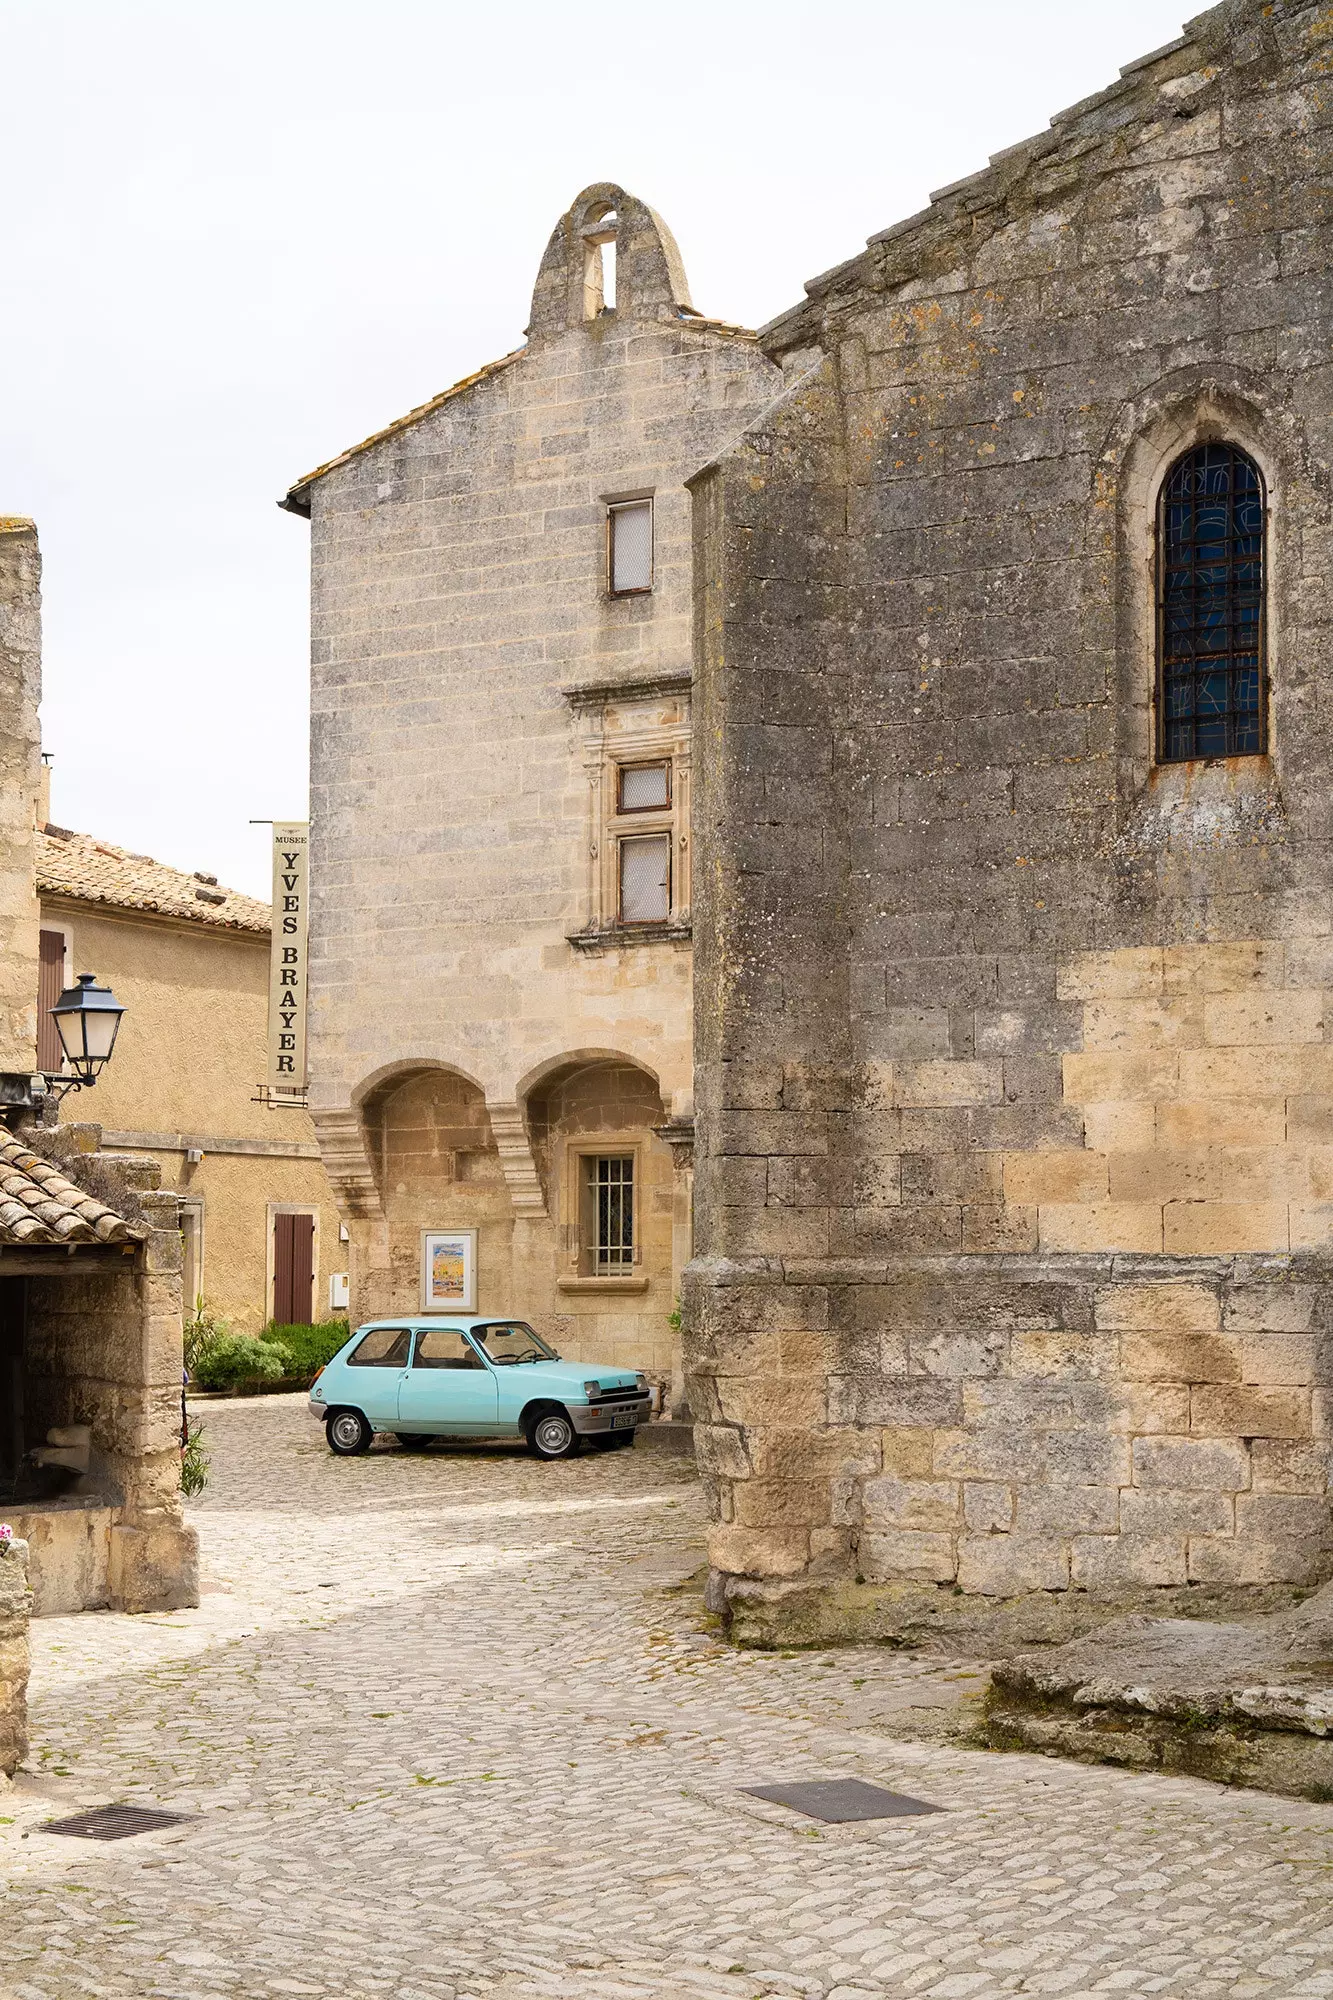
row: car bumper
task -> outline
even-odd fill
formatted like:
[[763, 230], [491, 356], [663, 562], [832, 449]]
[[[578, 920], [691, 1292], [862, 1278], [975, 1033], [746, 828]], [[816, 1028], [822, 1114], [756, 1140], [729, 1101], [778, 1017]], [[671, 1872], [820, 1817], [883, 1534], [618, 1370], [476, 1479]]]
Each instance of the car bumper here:
[[629, 1431], [649, 1419], [651, 1407], [650, 1397], [646, 1391], [641, 1398], [603, 1404], [569, 1405], [569, 1415], [576, 1431], [581, 1435], [599, 1434], [617, 1430]]
[[308, 1412], [322, 1422], [326, 1420], [328, 1412], [328, 1406], [322, 1398], [318, 1399], [312, 1396], [308, 1398]]

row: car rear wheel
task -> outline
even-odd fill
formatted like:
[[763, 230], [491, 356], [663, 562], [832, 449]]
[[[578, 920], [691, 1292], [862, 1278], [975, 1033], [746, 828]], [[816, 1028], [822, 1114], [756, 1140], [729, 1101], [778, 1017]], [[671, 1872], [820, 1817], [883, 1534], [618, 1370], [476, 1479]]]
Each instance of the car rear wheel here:
[[566, 1410], [558, 1406], [551, 1405], [534, 1412], [527, 1421], [527, 1442], [529, 1451], [540, 1460], [554, 1460], [572, 1457], [580, 1450], [581, 1440]]
[[359, 1455], [369, 1450], [374, 1435], [373, 1428], [361, 1412], [349, 1409], [331, 1411], [326, 1424], [326, 1436], [329, 1447], [336, 1455]]

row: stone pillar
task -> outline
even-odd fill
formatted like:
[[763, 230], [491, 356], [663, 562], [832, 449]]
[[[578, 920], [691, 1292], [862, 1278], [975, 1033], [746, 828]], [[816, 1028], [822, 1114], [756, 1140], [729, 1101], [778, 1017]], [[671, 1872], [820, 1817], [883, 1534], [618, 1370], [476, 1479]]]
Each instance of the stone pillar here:
[[31, 1600], [27, 1579], [28, 1543], [15, 1539], [7, 1555], [0, 1556], [0, 1774], [11, 1777], [27, 1753], [26, 1698], [29, 1668], [29, 1623]]
[[[673, 1117], [665, 1126], [656, 1128], [656, 1135], [671, 1148], [673, 1164], [672, 1261], [672, 1289], [677, 1315], [681, 1312], [684, 1274], [693, 1254], [694, 1118]], [[688, 1421], [690, 1416], [682, 1354], [681, 1329], [677, 1320], [672, 1347], [670, 1407], [673, 1421]]]
[[36, 531], [30, 520], [0, 516], [0, 1072], [30, 1074], [35, 1067], [39, 913], [36, 889], [34, 828], [40, 785], [40, 736], [37, 713], [41, 690], [39, 583], [40, 563]]

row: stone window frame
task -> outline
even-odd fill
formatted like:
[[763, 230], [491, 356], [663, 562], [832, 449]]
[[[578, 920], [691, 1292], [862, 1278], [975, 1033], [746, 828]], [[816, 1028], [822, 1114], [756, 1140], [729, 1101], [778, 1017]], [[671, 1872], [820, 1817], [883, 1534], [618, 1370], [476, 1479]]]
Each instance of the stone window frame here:
[[[557, 1279], [558, 1290], [604, 1290], [634, 1293], [646, 1289], [649, 1281], [642, 1268], [644, 1255], [642, 1199], [645, 1187], [644, 1168], [648, 1137], [642, 1130], [628, 1129], [577, 1134], [566, 1139], [561, 1149], [559, 1185], [559, 1218], [565, 1270]], [[591, 1264], [591, 1246], [586, 1240], [583, 1201], [585, 1162], [594, 1158], [631, 1156], [635, 1204], [632, 1269], [627, 1273], [599, 1273]]]
[[[608, 685], [563, 691], [581, 721], [583, 766], [588, 789], [587, 844], [581, 928], [567, 933], [568, 941], [578, 950], [597, 950], [623, 943], [687, 942], [691, 935], [691, 750], [690, 675], [686, 673], [664, 675], [638, 687]], [[670, 909], [667, 920], [626, 924], [620, 921], [619, 839], [668, 830], [672, 836]], [[622, 767], [666, 761], [671, 766], [669, 808], [620, 811], [619, 774]]]
[[[1116, 516], [1116, 751], [1127, 804], [1154, 788], [1189, 785], [1211, 766], [1222, 766], [1233, 789], [1270, 791], [1279, 768], [1282, 748], [1282, 675], [1287, 593], [1299, 569], [1286, 497], [1292, 483], [1292, 440], [1283, 436], [1261, 390], [1254, 383], [1188, 370], [1190, 380], [1172, 379], [1125, 414], [1103, 450], [1093, 500], [1114, 501]], [[1254, 461], [1263, 481], [1265, 496], [1265, 556], [1264, 597], [1266, 746], [1263, 752], [1230, 759], [1158, 760], [1159, 646], [1158, 622], [1159, 504], [1164, 482], [1179, 459], [1197, 445], [1212, 442], [1233, 444]]]

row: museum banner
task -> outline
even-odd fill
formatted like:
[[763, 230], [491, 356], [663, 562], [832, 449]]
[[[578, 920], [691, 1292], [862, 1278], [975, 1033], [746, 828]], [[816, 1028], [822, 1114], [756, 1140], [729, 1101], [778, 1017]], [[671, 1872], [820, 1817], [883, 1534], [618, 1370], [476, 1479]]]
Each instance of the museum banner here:
[[303, 1096], [307, 1082], [306, 1036], [309, 861], [309, 829], [306, 823], [273, 824], [272, 924], [268, 1040], [267, 1096], [278, 1103], [292, 1095]]

